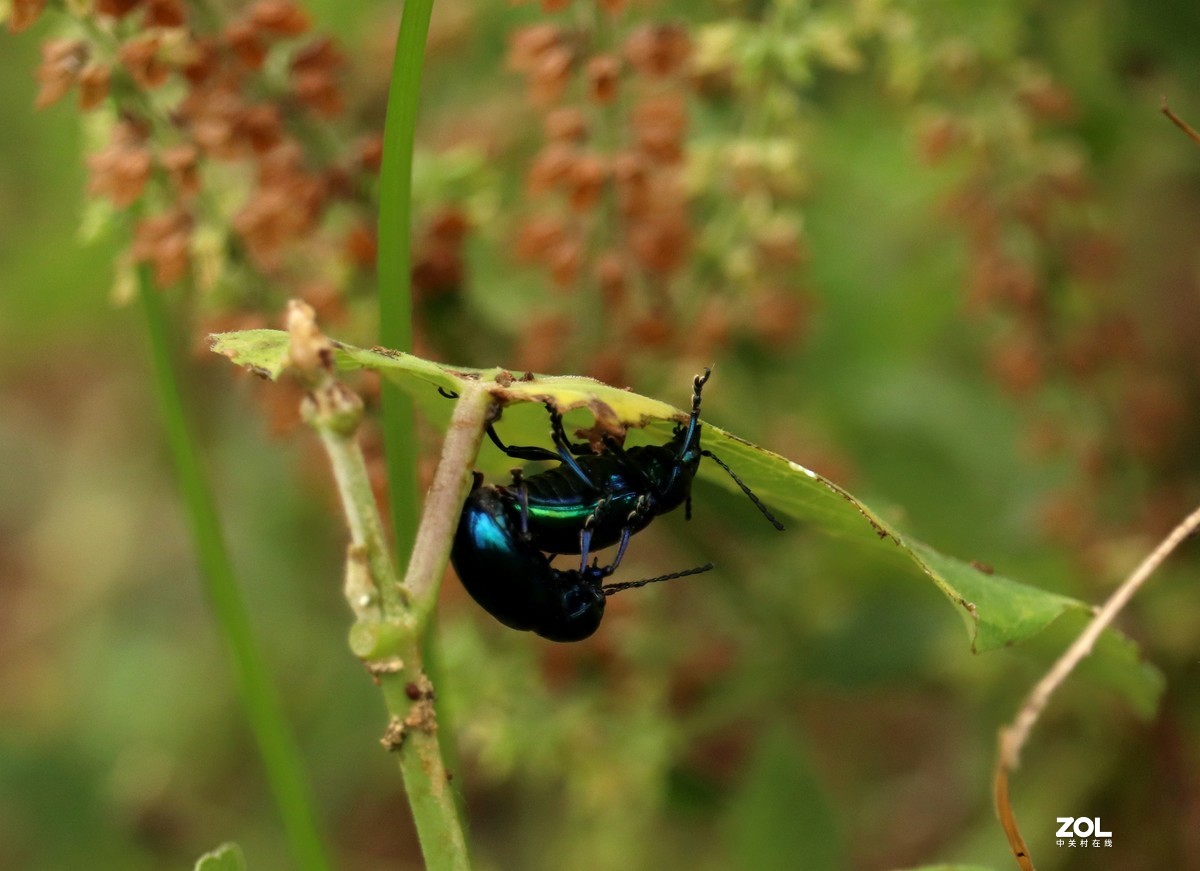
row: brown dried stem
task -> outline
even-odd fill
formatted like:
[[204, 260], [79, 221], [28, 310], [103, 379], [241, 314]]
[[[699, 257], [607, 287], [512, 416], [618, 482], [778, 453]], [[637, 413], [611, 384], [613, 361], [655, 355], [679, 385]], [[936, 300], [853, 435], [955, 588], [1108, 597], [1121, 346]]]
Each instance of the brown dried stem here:
[[1172, 530], [1112, 594], [1077, 638], [1031, 691], [1019, 710], [1012, 724], [999, 730], [998, 755], [993, 784], [996, 808], [1015, 858], [1022, 871], [1034, 871], [1033, 863], [1019, 830], [1009, 799], [1008, 784], [1009, 773], [1018, 767], [1020, 753], [1032, 729], [1052, 695], [1079, 663], [1091, 652], [1096, 641], [1136, 592], [1174, 549], [1200, 527], [1200, 508], [1197, 508]]
[[1190, 138], [1195, 144], [1200, 145], [1200, 132], [1198, 132], [1172, 110], [1164, 97], [1161, 104], [1161, 110], [1164, 115]]

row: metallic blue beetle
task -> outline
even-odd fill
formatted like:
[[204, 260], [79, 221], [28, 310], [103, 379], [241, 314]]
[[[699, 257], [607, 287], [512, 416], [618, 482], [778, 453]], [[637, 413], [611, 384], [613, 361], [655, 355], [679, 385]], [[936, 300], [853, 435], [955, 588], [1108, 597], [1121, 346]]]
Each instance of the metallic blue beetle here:
[[[603, 616], [605, 597], [620, 590], [707, 571], [712, 564], [659, 578], [623, 584], [603, 585], [622, 560], [631, 535], [645, 528], [655, 517], [683, 505], [690, 520], [691, 486], [702, 457], [710, 457], [723, 468], [777, 530], [784, 528], [725, 462], [700, 446], [701, 391], [711, 372], [694, 378], [692, 407], [688, 422], [677, 424], [669, 442], [626, 449], [614, 439], [605, 436], [603, 453], [595, 453], [589, 444], [569, 442], [558, 410], [547, 402], [555, 451], [533, 446], [507, 446], [489, 424], [488, 436], [507, 456], [523, 460], [557, 460], [560, 466], [527, 477], [515, 469], [511, 486], [484, 485], [479, 474], [465, 502], [450, 557], [464, 586], [477, 602], [505, 625], [534, 632], [555, 641], [581, 640], [593, 634]], [[546, 554], [581, 554], [580, 569], [566, 571], [553, 568]], [[587, 560], [591, 551], [619, 543], [616, 559], [605, 568]]]

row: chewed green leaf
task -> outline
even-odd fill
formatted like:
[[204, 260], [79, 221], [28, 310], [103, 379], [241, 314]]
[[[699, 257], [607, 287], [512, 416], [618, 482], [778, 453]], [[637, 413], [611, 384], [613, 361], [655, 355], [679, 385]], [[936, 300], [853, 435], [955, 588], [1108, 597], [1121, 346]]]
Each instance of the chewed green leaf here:
[[281, 330], [256, 329], [210, 335], [211, 350], [228, 357], [235, 363], [274, 380], [278, 378], [288, 363], [288, 335]]
[[[808, 468], [705, 423], [704, 445], [737, 470], [740, 477], [775, 511], [862, 546], [887, 549], [901, 564], [925, 574], [948, 597], [965, 621], [974, 651], [984, 652], [1030, 639], [1066, 615], [1081, 620], [1092, 613], [1089, 606], [1078, 600], [1039, 589], [946, 555], [900, 531], [847, 491]], [[606, 429], [647, 427], [651, 432], [668, 431], [670, 423], [687, 418], [685, 412], [665, 403], [583, 377], [518, 375], [499, 369], [482, 370], [447, 366], [383, 348], [366, 350], [335, 342], [338, 366], [345, 369], [366, 368], [378, 371], [412, 393], [434, 420], [445, 423], [451, 404], [439, 397], [435, 388], [457, 393], [468, 381], [486, 382], [501, 403], [551, 402], [564, 412], [583, 407]], [[1127, 695], [1140, 712], [1152, 710], [1161, 689], [1161, 675], [1138, 659], [1134, 645], [1114, 630], [1108, 630], [1093, 654], [1095, 673]], [[287, 365], [287, 335], [281, 331], [253, 330], [213, 336], [213, 350], [268, 377], [276, 378]], [[720, 469], [703, 463], [700, 474], [730, 489], [736, 486]]]

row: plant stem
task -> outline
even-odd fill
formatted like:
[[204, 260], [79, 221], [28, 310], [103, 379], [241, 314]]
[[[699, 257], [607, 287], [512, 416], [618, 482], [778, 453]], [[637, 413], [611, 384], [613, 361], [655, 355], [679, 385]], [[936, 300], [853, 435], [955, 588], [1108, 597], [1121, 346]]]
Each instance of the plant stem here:
[[428, 621], [434, 606], [439, 583], [445, 570], [464, 501], [470, 490], [474, 460], [478, 454], [486, 427], [490, 420], [494, 402], [487, 390], [476, 382], [467, 382], [463, 386], [449, 424], [440, 459], [427, 498], [412, 557], [405, 577], [404, 586], [412, 599], [412, 610], [420, 624]]
[[1007, 775], [1019, 765], [1020, 754], [1030, 733], [1053, 694], [1083, 659], [1089, 655], [1101, 634], [1112, 622], [1137, 591], [1169, 555], [1184, 541], [1200, 528], [1200, 508], [1197, 508], [1175, 527], [1120, 585], [1099, 609], [1086, 627], [1027, 696], [1012, 724], [1000, 730], [998, 738], [998, 755], [993, 781], [993, 792], [998, 814], [1014, 855], [1022, 871], [1034, 871], [1033, 863], [1019, 830], [1010, 801]]
[[349, 604], [358, 618], [351, 632], [351, 647], [381, 686], [390, 719], [382, 744], [397, 755], [426, 865], [432, 871], [462, 871], [470, 866], [457, 807], [441, 752], [432, 683], [425, 672], [422, 647], [440, 580], [448, 562], [451, 542], [471, 479], [471, 469], [490, 416], [492, 400], [484, 386], [466, 383], [454, 413], [403, 585], [389, 555], [357, 432], [362, 416], [362, 400], [333, 377], [331, 344], [315, 327], [310, 306], [293, 301], [288, 314], [291, 366], [310, 388], [301, 413], [316, 431], [329, 457], [350, 531], [346, 570], [346, 591]]
[[[423, 55], [432, 11], [432, 0], [405, 0], [398, 34], [386, 115], [380, 185], [377, 268], [379, 287], [379, 341], [384, 347], [408, 352], [412, 346], [411, 259], [412, 205], [411, 200], [413, 151]], [[383, 424], [390, 509], [396, 554], [410, 554], [416, 534], [418, 494], [416, 474], [413, 410], [410, 399], [385, 378], [382, 385]]]
[[221, 532], [214, 499], [204, 473], [180, 393], [165, 309], [146, 266], [138, 267], [139, 296], [146, 319], [156, 391], [179, 486], [193, 534], [203, 581], [220, 630], [232, 657], [236, 681], [294, 857], [299, 868], [318, 871], [329, 867], [299, 752], [253, 636], [249, 616], [239, 590]]

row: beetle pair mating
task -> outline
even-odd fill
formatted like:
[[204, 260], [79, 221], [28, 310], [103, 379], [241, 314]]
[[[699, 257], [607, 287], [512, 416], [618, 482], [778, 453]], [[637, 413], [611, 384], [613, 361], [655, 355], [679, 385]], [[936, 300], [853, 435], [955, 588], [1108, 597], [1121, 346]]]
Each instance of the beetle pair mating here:
[[[530, 630], [552, 641], [576, 641], [589, 637], [601, 623], [607, 597], [619, 591], [709, 571], [712, 564], [654, 578], [618, 584], [604, 584], [622, 561], [631, 536], [645, 528], [655, 517], [684, 505], [687, 518], [691, 517], [691, 485], [704, 456], [721, 466], [777, 530], [784, 528], [756, 496], [725, 463], [700, 445], [701, 390], [711, 374], [709, 369], [693, 380], [692, 408], [687, 423], [678, 423], [666, 444], [626, 447], [610, 436], [603, 437], [604, 452], [595, 453], [589, 443], [572, 443], [566, 435], [561, 414], [548, 402], [554, 451], [542, 447], [505, 445], [490, 423], [486, 432], [494, 444], [510, 458], [529, 461], [556, 460], [559, 466], [527, 477], [515, 469], [511, 486], [484, 485], [479, 472], [464, 505], [451, 551], [451, 560], [465, 588], [484, 609], [510, 628]], [[580, 554], [579, 569], [554, 569], [549, 560], [557, 554]], [[590, 558], [592, 551], [618, 544], [617, 556], [607, 567]]]

